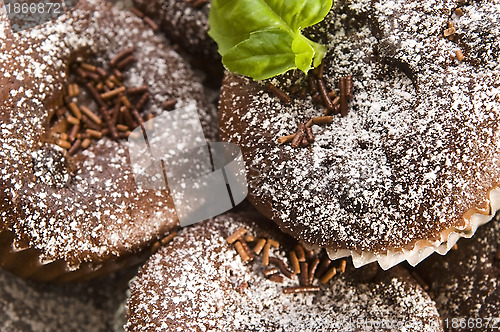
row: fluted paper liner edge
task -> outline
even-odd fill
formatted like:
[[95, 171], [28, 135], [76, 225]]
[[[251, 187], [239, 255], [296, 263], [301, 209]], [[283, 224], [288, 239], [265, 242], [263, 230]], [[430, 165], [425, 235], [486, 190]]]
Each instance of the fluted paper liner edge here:
[[353, 250], [343, 249], [337, 250], [329, 248], [326, 249], [331, 260], [352, 256], [353, 265], [357, 268], [373, 262], [378, 262], [382, 269], [386, 270], [406, 260], [410, 265], [415, 266], [429, 256], [435, 252], [444, 255], [455, 245], [460, 238], [471, 238], [475, 233], [478, 227], [487, 223], [494, 217], [496, 211], [500, 210], [500, 188], [495, 188], [489, 192], [489, 202], [487, 210], [480, 210], [476, 208], [470, 209], [463, 217], [465, 222], [463, 227], [452, 227], [445, 230], [441, 233], [441, 239], [437, 241], [419, 240], [414, 244], [412, 248], [404, 248], [393, 250], [389, 250], [385, 253], [361, 252]]

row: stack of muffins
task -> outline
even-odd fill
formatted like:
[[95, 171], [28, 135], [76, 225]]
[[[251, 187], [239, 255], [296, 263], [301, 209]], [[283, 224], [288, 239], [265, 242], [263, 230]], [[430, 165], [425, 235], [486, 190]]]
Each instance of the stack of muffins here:
[[[207, 36], [210, 1], [134, 0], [134, 7], [120, 1], [117, 7], [103, 0], [80, 0], [73, 10], [62, 5], [62, 15], [49, 22], [17, 32], [9, 23], [10, 3], [0, 6], [0, 267], [0, 330], [5, 331], [317, 331], [420, 331], [491, 330], [500, 327], [500, 222], [494, 216], [500, 208], [500, 160], [498, 152], [500, 133], [500, 3], [493, 1], [335, 1], [326, 19], [303, 33], [328, 47], [321, 67], [306, 74], [294, 70], [262, 82], [225, 71], [217, 104], [212, 100], [214, 84], [222, 68], [215, 43]], [[238, 144], [245, 160], [249, 193], [248, 201], [219, 216], [181, 229], [169, 190], [138, 189], [127, 150], [127, 139], [136, 127], [143, 127], [163, 112], [195, 105], [207, 141], [221, 140]]]

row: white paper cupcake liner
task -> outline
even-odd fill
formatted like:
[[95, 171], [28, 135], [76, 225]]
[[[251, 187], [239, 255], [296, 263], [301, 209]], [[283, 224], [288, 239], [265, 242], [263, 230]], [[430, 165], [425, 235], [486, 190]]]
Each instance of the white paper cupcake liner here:
[[416, 242], [412, 248], [391, 250], [384, 253], [362, 252], [344, 249], [339, 250], [327, 249], [330, 259], [337, 259], [352, 256], [353, 265], [357, 268], [375, 261], [380, 265], [382, 269], [386, 270], [406, 260], [410, 265], [415, 266], [434, 252], [444, 255], [455, 245], [460, 238], [471, 238], [475, 233], [478, 227], [487, 223], [494, 217], [496, 211], [500, 210], [500, 188], [490, 190], [489, 197], [489, 205], [487, 209], [483, 211], [474, 208], [464, 215], [465, 226], [461, 227], [452, 227], [441, 232], [441, 239], [437, 241], [420, 240]]

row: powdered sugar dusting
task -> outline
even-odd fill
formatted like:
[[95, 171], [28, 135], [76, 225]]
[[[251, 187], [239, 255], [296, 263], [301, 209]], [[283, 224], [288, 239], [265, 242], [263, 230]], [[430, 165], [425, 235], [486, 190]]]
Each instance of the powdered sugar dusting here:
[[[232, 247], [225, 242], [226, 237], [240, 227], [245, 226], [252, 235], [259, 236], [258, 227], [248, 219], [248, 210], [238, 214], [230, 213], [185, 229], [167, 246], [151, 257], [131, 285], [131, 297], [128, 302], [128, 322], [125, 328], [130, 331], [183, 331], [188, 330], [211, 331], [260, 331], [264, 330], [283, 331], [351, 330], [356, 327], [348, 324], [360, 319], [378, 321], [398, 321], [413, 324], [408, 330], [434, 331], [439, 330], [438, 316], [432, 301], [406, 274], [398, 275], [389, 271], [379, 281], [366, 284], [349, 280], [345, 276], [335, 277], [328, 287], [323, 287], [318, 294], [283, 295], [282, 287], [298, 285], [296, 280], [285, 279], [284, 284], [277, 284], [264, 278], [260, 260], [245, 265]], [[275, 250], [271, 254], [286, 260], [282, 252]]]
[[93, 143], [88, 149], [72, 157], [65, 157], [58, 148], [50, 144], [41, 145], [40, 141], [48, 125], [48, 115], [57, 107], [67, 76], [68, 62], [78, 56], [88, 55], [98, 63], [103, 63], [125, 48], [134, 47], [138, 61], [125, 74], [125, 84], [130, 87], [148, 85], [151, 96], [145, 112], [158, 114], [162, 111], [162, 101], [178, 98], [178, 106], [196, 103], [208, 139], [216, 135], [212, 125], [215, 118], [214, 108], [208, 105], [201, 84], [179, 56], [169, 48], [165, 39], [157, 36], [135, 16], [112, 7], [103, 1], [96, 0], [82, 1], [73, 11], [41, 26], [15, 34], [10, 31], [3, 6], [0, 20], [2, 35], [0, 58], [0, 127], [1, 145], [0, 152], [1, 216], [3, 221], [0, 228], [15, 232], [14, 244], [17, 249], [34, 248], [41, 250], [42, 263], [64, 258], [75, 269], [84, 261], [99, 261], [111, 256], [138, 251], [165, 233], [178, 223], [169, 192], [139, 190], [135, 187], [125, 144], [105, 139]]
[[123, 320], [122, 308], [126, 299], [126, 292], [127, 282], [136, 268], [104, 278], [100, 278], [96, 281], [81, 283], [77, 285], [73, 284], [60, 285], [38, 284], [21, 279], [4, 270], [0, 270], [0, 321], [2, 332], [72, 331], [79, 332], [93, 331], [97, 332], [124, 331], [119, 325]]
[[[457, 244], [458, 248], [450, 252], [444, 257], [433, 257], [418, 266], [417, 271], [428, 284], [435, 297], [442, 318], [448, 318], [450, 328], [452, 323], [451, 319], [458, 317], [490, 318], [498, 317], [500, 305], [500, 281], [498, 272], [500, 268], [500, 261], [497, 259], [500, 241], [500, 223], [497, 215], [495, 219], [488, 224], [478, 229], [473, 239], [461, 239]], [[482, 328], [492, 327], [498, 323], [492, 322], [487, 326], [484, 320]]]
[[207, 34], [209, 28], [208, 19], [208, 15], [210, 7], [210, 2], [206, 3], [200, 8], [194, 8], [194, 3], [174, 0], [158, 1], [134, 0], [134, 4], [147, 15], [157, 21], [163, 31], [169, 39], [183, 47], [189, 53], [193, 55], [200, 56], [212, 62], [220, 62], [216, 44]]
[[[309, 148], [293, 149], [288, 145], [278, 146], [276, 138], [296, 132], [298, 123], [322, 114], [322, 109], [314, 105], [310, 99], [293, 101], [291, 106], [285, 106], [249, 81], [239, 77], [228, 75], [221, 97], [221, 125], [222, 137], [243, 146], [253, 188], [253, 202], [265, 206], [268, 202], [272, 207], [266, 213], [279, 223], [284, 230], [307, 242], [323, 246], [361, 251], [384, 252], [388, 249], [409, 248], [419, 239], [439, 240], [441, 231], [463, 222], [463, 214], [470, 209], [485, 202], [488, 191], [495, 187], [500, 174], [498, 154], [500, 103], [500, 62], [494, 50], [499, 46], [500, 35], [494, 23], [498, 20], [499, 5], [490, 3], [484, 8], [482, 2], [462, 7], [464, 14], [460, 19], [452, 16], [457, 3], [437, 1], [413, 2], [376, 1], [369, 5], [365, 2], [336, 2], [326, 21], [308, 31], [313, 38], [329, 45], [325, 65], [325, 80], [331, 89], [338, 87], [338, 77], [348, 74], [354, 74], [354, 94], [347, 117], [334, 119], [332, 124], [312, 127], [317, 140]], [[442, 37], [447, 21], [455, 19], [461, 36], [458, 44]], [[463, 49], [465, 60], [460, 62], [450, 57], [460, 46], [461, 40], [477, 53]], [[489, 37], [492, 43], [484, 43], [479, 34], [482, 26], [487, 26]], [[290, 84], [289, 80], [275, 79], [274, 83], [286, 89]], [[474, 17], [484, 18], [477, 22]]]

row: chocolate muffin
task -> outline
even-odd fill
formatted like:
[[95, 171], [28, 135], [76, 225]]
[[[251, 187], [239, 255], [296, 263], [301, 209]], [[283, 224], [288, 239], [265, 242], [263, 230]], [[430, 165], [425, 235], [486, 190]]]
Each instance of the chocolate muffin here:
[[136, 186], [126, 147], [126, 139], [131, 130], [169, 108], [190, 105], [197, 108], [207, 138], [213, 139], [216, 129], [212, 126], [215, 110], [206, 99], [201, 83], [181, 58], [162, 37], [158, 36], [136, 16], [112, 7], [103, 0], [79, 1], [75, 9], [48, 23], [15, 33], [10, 30], [5, 10], [1, 13], [0, 56], [0, 252], [0, 265], [22, 276], [40, 280], [54, 280], [63, 281], [89, 277], [137, 261], [143, 251], [179, 224], [169, 191], [140, 189]]
[[134, 4], [137, 9], [147, 17], [153, 20], [158, 27], [170, 40], [178, 45], [189, 54], [193, 56], [193, 63], [207, 71], [211, 75], [215, 76], [219, 78], [218, 85], [222, 76], [222, 67], [220, 61], [220, 56], [217, 51], [217, 47], [214, 41], [208, 36], [207, 32], [209, 28], [208, 19], [208, 15], [210, 8], [210, 1], [206, 0], [183, 1], [169, 0], [157, 0], [153, 1], [137, 0], [133, 0]]
[[282, 230], [311, 245], [328, 248], [332, 258], [351, 256], [356, 267], [376, 260], [385, 269], [405, 260], [414, 265], [435, 251], [445, 254], [460, 237], [471, 237], [478, 226], [487, 222], [500, 207], [497, 190], [500, 173], [498, 150], [500, 107], [500, 61], [498, 57], [500, 5], [489, 1], [461, 2], [460, 1], [418, 1], [364, 1], [336, 2], [324, 21], [305, 32], [312, 39], [328, 46], [322, 67], [306, 76], [291, 72], [265, 82], [256, 82], [238, 75], [227, 73], [223, 85], [220, 104], [220, 122], [221, 138], [240, 145], [246, 160], [250, 190], [249, 200], [264, 214], [275, 221]]
[[100, 277], [94, 280], [77, 284], [67, 284], [55, 285], [24, 280], [4, 270], [0, 270], [0, 329], [4, 332], [72, 331], [79, 332], [95, 331], [100, 332], [119, 331], [123, 323], [124, 313], [123, 309], [125, 304], [128, 281], [138, 270], [135, 266], [104, 277]]
[[473, 239], [465, 239], [458, 241], [456, 250], [451, 250], [445, 257], [434, 256], [417, 266], [416, 271], [427, 284], [436, 302], [446, 330], [453, 331], [461, 330], [466, 331], [473, 329], [482, 330], [494, 330], [500, 323], [500, 250], [500, 223], [497, 215], [495, 219], [478, 230]]
[[[273, 228], [268, 220], [248, 208], [239, 209], [182, 230], [171, 242], [154, 254], [140, 270], [138, 275], [131, 283], [131, 293], [127, 306], [128, 321], [124, 328], [128, 331], [169, 331], [178, 330], [201, 331], [341, 331], [364, 330], [371, 328], [378, 330], [400, 330], [406, 327], [408, 331], [441, 331], [441, 325], [434, 303], [405, 270], [398, 268], [386, 272], [373, 265], [369, 270], [360, 271], [340, 262], [330, 262], [330, 266], [319, 263], [314, 252], [296, 250], [301, 272], [297, 277], [295, 267], [288, 266], [288, 254], [295, 251], [290, 246], [293, 242]], [[333, 277], [329, 271], [339, 271]], [[264, 248], [260, 243], [267, 238]]]

